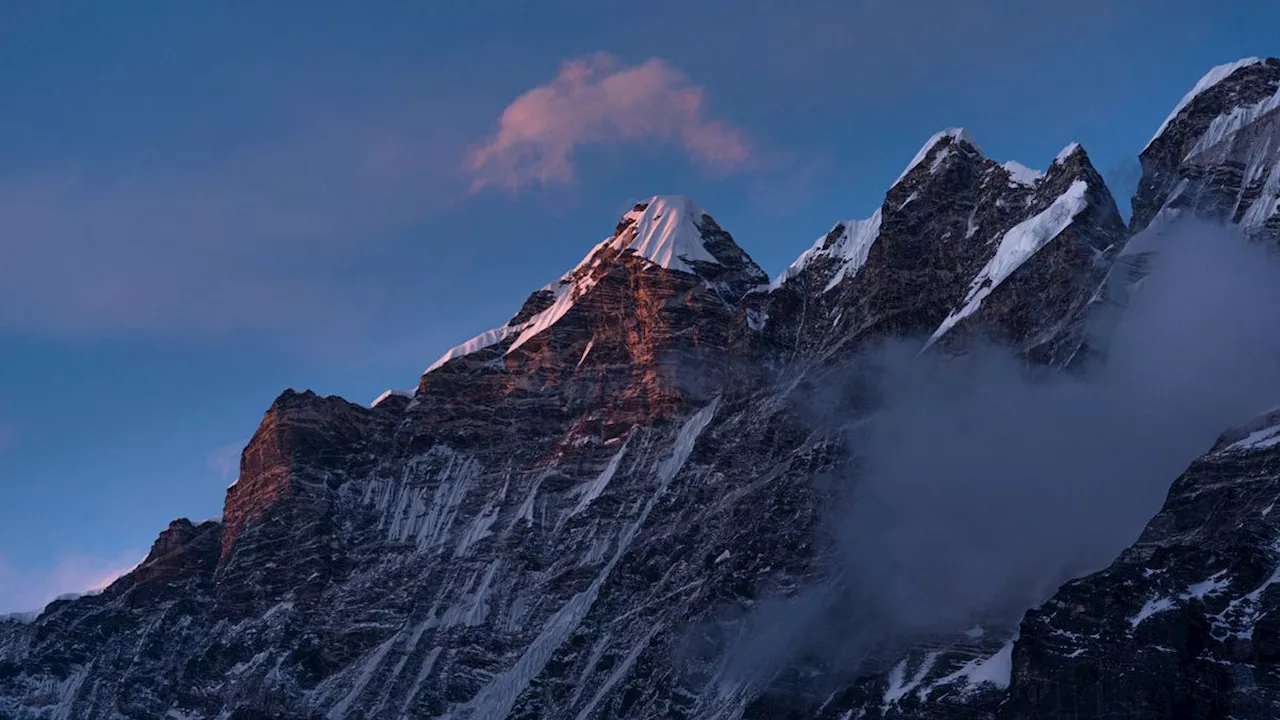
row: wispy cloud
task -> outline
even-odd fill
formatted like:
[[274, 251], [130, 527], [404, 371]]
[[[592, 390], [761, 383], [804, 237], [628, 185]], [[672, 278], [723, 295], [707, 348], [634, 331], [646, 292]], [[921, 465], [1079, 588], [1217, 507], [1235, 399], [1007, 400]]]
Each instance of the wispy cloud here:
[[132, 569], [145, 557], [145, 552], [135, 549], [108, 556], [93, 556], [73, 554], [60, 557], [49, 567], [32, 569], [17, 566], [0, 555], [0, 614], [36, 611], [62, 595], [86, 593], [101, 590]]
[[655, 57], [635, 66], [604, 52], [566, 61], [554, 79], [521, 95], [502, 112], [494, 138], [472, 152], [468, 162], [474, 175], [473, 190], [496, 185], [513, 191], [532, 184], [565, 184], [575, 180], [574, 152], [585, 146], [648, 141], [681, 148], [694, 161], [713, 170], [732, 171], [744, 167], [753, 152], [746, 134], [708, 112], [705, 89], [694, 84], [682, 71]]
[[251, 331], [331, 334], [361, 325], [384, 299], [374, 272], [354, 270], [374, 242], [439, 210], [465, 191], [467, 179], [455, 171], [461, 155], [451, 129], [433, 123], [422, 108], [350, 112], [322, 107], [279, 121], [285, 130], [262, 133], [222, 152], [145, 165], [108, 167], [77, 163], [0, 176], [0, 255], [0, 326], [57, 335], [105, 336], [134, 331]]

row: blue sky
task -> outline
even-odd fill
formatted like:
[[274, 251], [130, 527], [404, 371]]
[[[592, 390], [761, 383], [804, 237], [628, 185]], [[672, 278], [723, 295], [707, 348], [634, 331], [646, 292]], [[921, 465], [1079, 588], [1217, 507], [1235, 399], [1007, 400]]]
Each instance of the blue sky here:
[[136, 562], [170, 518], [217, 516], [238, 452], [274, 396], [289, 385], [366, 402], [388, 387], [413, 387], [421, 370], [450, 346], [507, 319], [527, 294], [577, 262], [632, 202], [655, 193], [689, 193], [773, 275], [836, 221], [867, 215], [922, 142], [942, 126], [967, 126], [990, 156], [1042, 168], [1066, 143], [1079, 140], [1124, 195], [1136, 178], [1136, 155], [1177, 100], [1210, 66], [1244, 56], [1280, 54], [1280, 6], [1273, 2], [779, 2], [719, 2], [219, 3], [11, 3], [0, 0], [0, 554], [0, 612], [35, 608], [55, 594], [85, 588]]

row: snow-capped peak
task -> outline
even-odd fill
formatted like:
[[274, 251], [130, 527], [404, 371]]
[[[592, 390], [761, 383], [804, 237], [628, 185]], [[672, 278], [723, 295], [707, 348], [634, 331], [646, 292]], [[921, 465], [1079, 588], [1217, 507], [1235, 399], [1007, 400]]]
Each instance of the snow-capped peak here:
[[[981, 154], [982, 150], [970, 133], [962, 128], [948, 128], [933, 135], [921, 148], [893, 184], [897, 185], [917, 166], [929, 157], [934, 148], [945, 140], [949, 140], [952, 144], [965, 143]], [[938, 166], [940, 159], [935, 159], [933, 168]]]
[[[698, 275], [693, 263], [718, 265], [733, 264], [732, 258], [722, 262], [707, 247], [703, 231], [705, 212], [688, 197], [677, 195], [659, 195], [637, 204], [622, 217], [614, 234], [597, 245], [568, 273], [539, 290], [551, 297], [542, 310], [520, 321], [489, 330], [447, 351], [424, 372], [430, 373], [452, 360], [509, 341], [506, 352], [510, 353], [560, 320], [599, 280], [602, 274], [597, 270], [621, 254], [629, 254], [667, 270]], [[748, 266], [756, 267], [746, 258]]]
[[1263, 59], [1256, 57], [1248, 57], [1229, 63], [1218, 65], [1207, 72], [1179, 102], [1160, 126], [1147, 145], [1147, 148], [1162, 135], [1172, 121], [1197, 97], [1202, 93], [1226, 79], [1239, 69], [1262, 63]]
[[1055, 164], [1064, 162], [1078, 152], [1082, 150], [1082, 146], [1077, 142], [1072, 142], [1065, 147], [1058, 153], [1053, 162]]
[[625, 226], [618, 234], [612, 245], [621, 250], [631, 250], [638, 256], [666, 269], [695, 273], [689, 262], [719, 263], [717, 259], [706, 249], [699, 225], [705, 212], [688, 197], [673, 195], [653, 197], [622, 216]]
[[846, 277], [857, 273], [865, 263], [871, 247], [879, 236], [881, 220], [881, 209], [877, 209], [871, 217], [863, 220], [854, 220], [838, 224], [840, 231], [834, 241], [829, 233], [819, 239], [770, 284], [769, 288], [774, 289], [799, 274], [819, 258], [830, 258], [840, 262], [839, 268], [833, 272], [823, 292], [827, 292], [839, 285]]

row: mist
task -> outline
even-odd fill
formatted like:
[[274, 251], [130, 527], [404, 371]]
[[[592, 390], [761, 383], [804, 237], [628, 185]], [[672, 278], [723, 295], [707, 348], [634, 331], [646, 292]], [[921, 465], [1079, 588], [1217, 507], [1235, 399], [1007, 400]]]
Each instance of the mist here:
[[956, 358], [918, 353], [923, 341], [895, 342], [873, 349], [835, 383], [872, 383], [878, 409], [868, 418], [832, 417], [829, 407], [812, 408], [819, 421], [841, 424], [856, 460], [851, 477], [835, 478], [845, 495], [825, 520], [831, 548], [822, 582], [761, 604], [745, 622], [722, 673], [723, 683], [758, 687], [785, 682], [783, 668], [812, 663], [828, 685], [889, 667], [912, 642], [931, 636], [958, 636], [973, 625], [1012, 629], [1026, 610], [1047, 600], [1061, 583], [1104, 567], [1135, 540], [1162, 503], [1172, 482], [1226, 430], [1280, 403], [1280, 259], [1223, 228], [1182, 225], [1157, 238], [1147, 274], [1129, 294], [1126, 309], [1091, 330], [1106, 359], [1080, 375], [1029, 369], [1007, 349], [988, 345]]

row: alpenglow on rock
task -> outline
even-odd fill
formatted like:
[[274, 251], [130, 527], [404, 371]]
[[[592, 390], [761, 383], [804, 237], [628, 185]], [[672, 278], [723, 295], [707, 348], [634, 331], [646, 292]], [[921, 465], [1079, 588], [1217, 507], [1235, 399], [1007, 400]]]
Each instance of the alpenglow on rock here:
[[1245, 60], [1213, 71], [1179, 104], [1141, 155], [1144, 171], [1128, 229], [1084, 148], [1073, 142], [1040, 169], [988, 158], [968, 131], [945, 129], [924, 144], [869, 218], [838, 223], [772, 282], [716, 221], [687, 198], [661, 195], [635, 205], [577, 267], [531, 294], [508, 322], [452, 349], [428, 367], [412, 391], [390, 391], [367, 406], [289, 389], [272, 403], [244, 453], [220, 521], [171, 523], [142, 564], [99, 594], [54, 602], [36, 616], [0, 619], [0, 718], [450, 718], [454, 720], [640, 718], [1271, 718], [1280, 700], [1276, 626], [1280, 447], [1274, 413], [1231, 431], [1185, 472], [1137, 543], [1103, 571], [1069, 583], [1020, 623], [955, 626], [903, 647], [885, 647], [857, 678], [841, 676], [813, 657], [746, 663], [753, 613], [831, 574], [824, 509], [854, 492], [861, 462], [844, 429], [813, 420], [815, 396], [859, 416], [875, 401], [832, 391], [865, 349], [891, 337], [919, 340], [921, 352], [961, 355], [984, 337], [1006, 344], [1029, 364], [1073, 370], [1093, 349], [1084, 327], [1106, 299], [1106, 281], [1134, 232], [1186, 211], [1236, 224], [1255, 237], [1275, 237], [1280, 60]]

